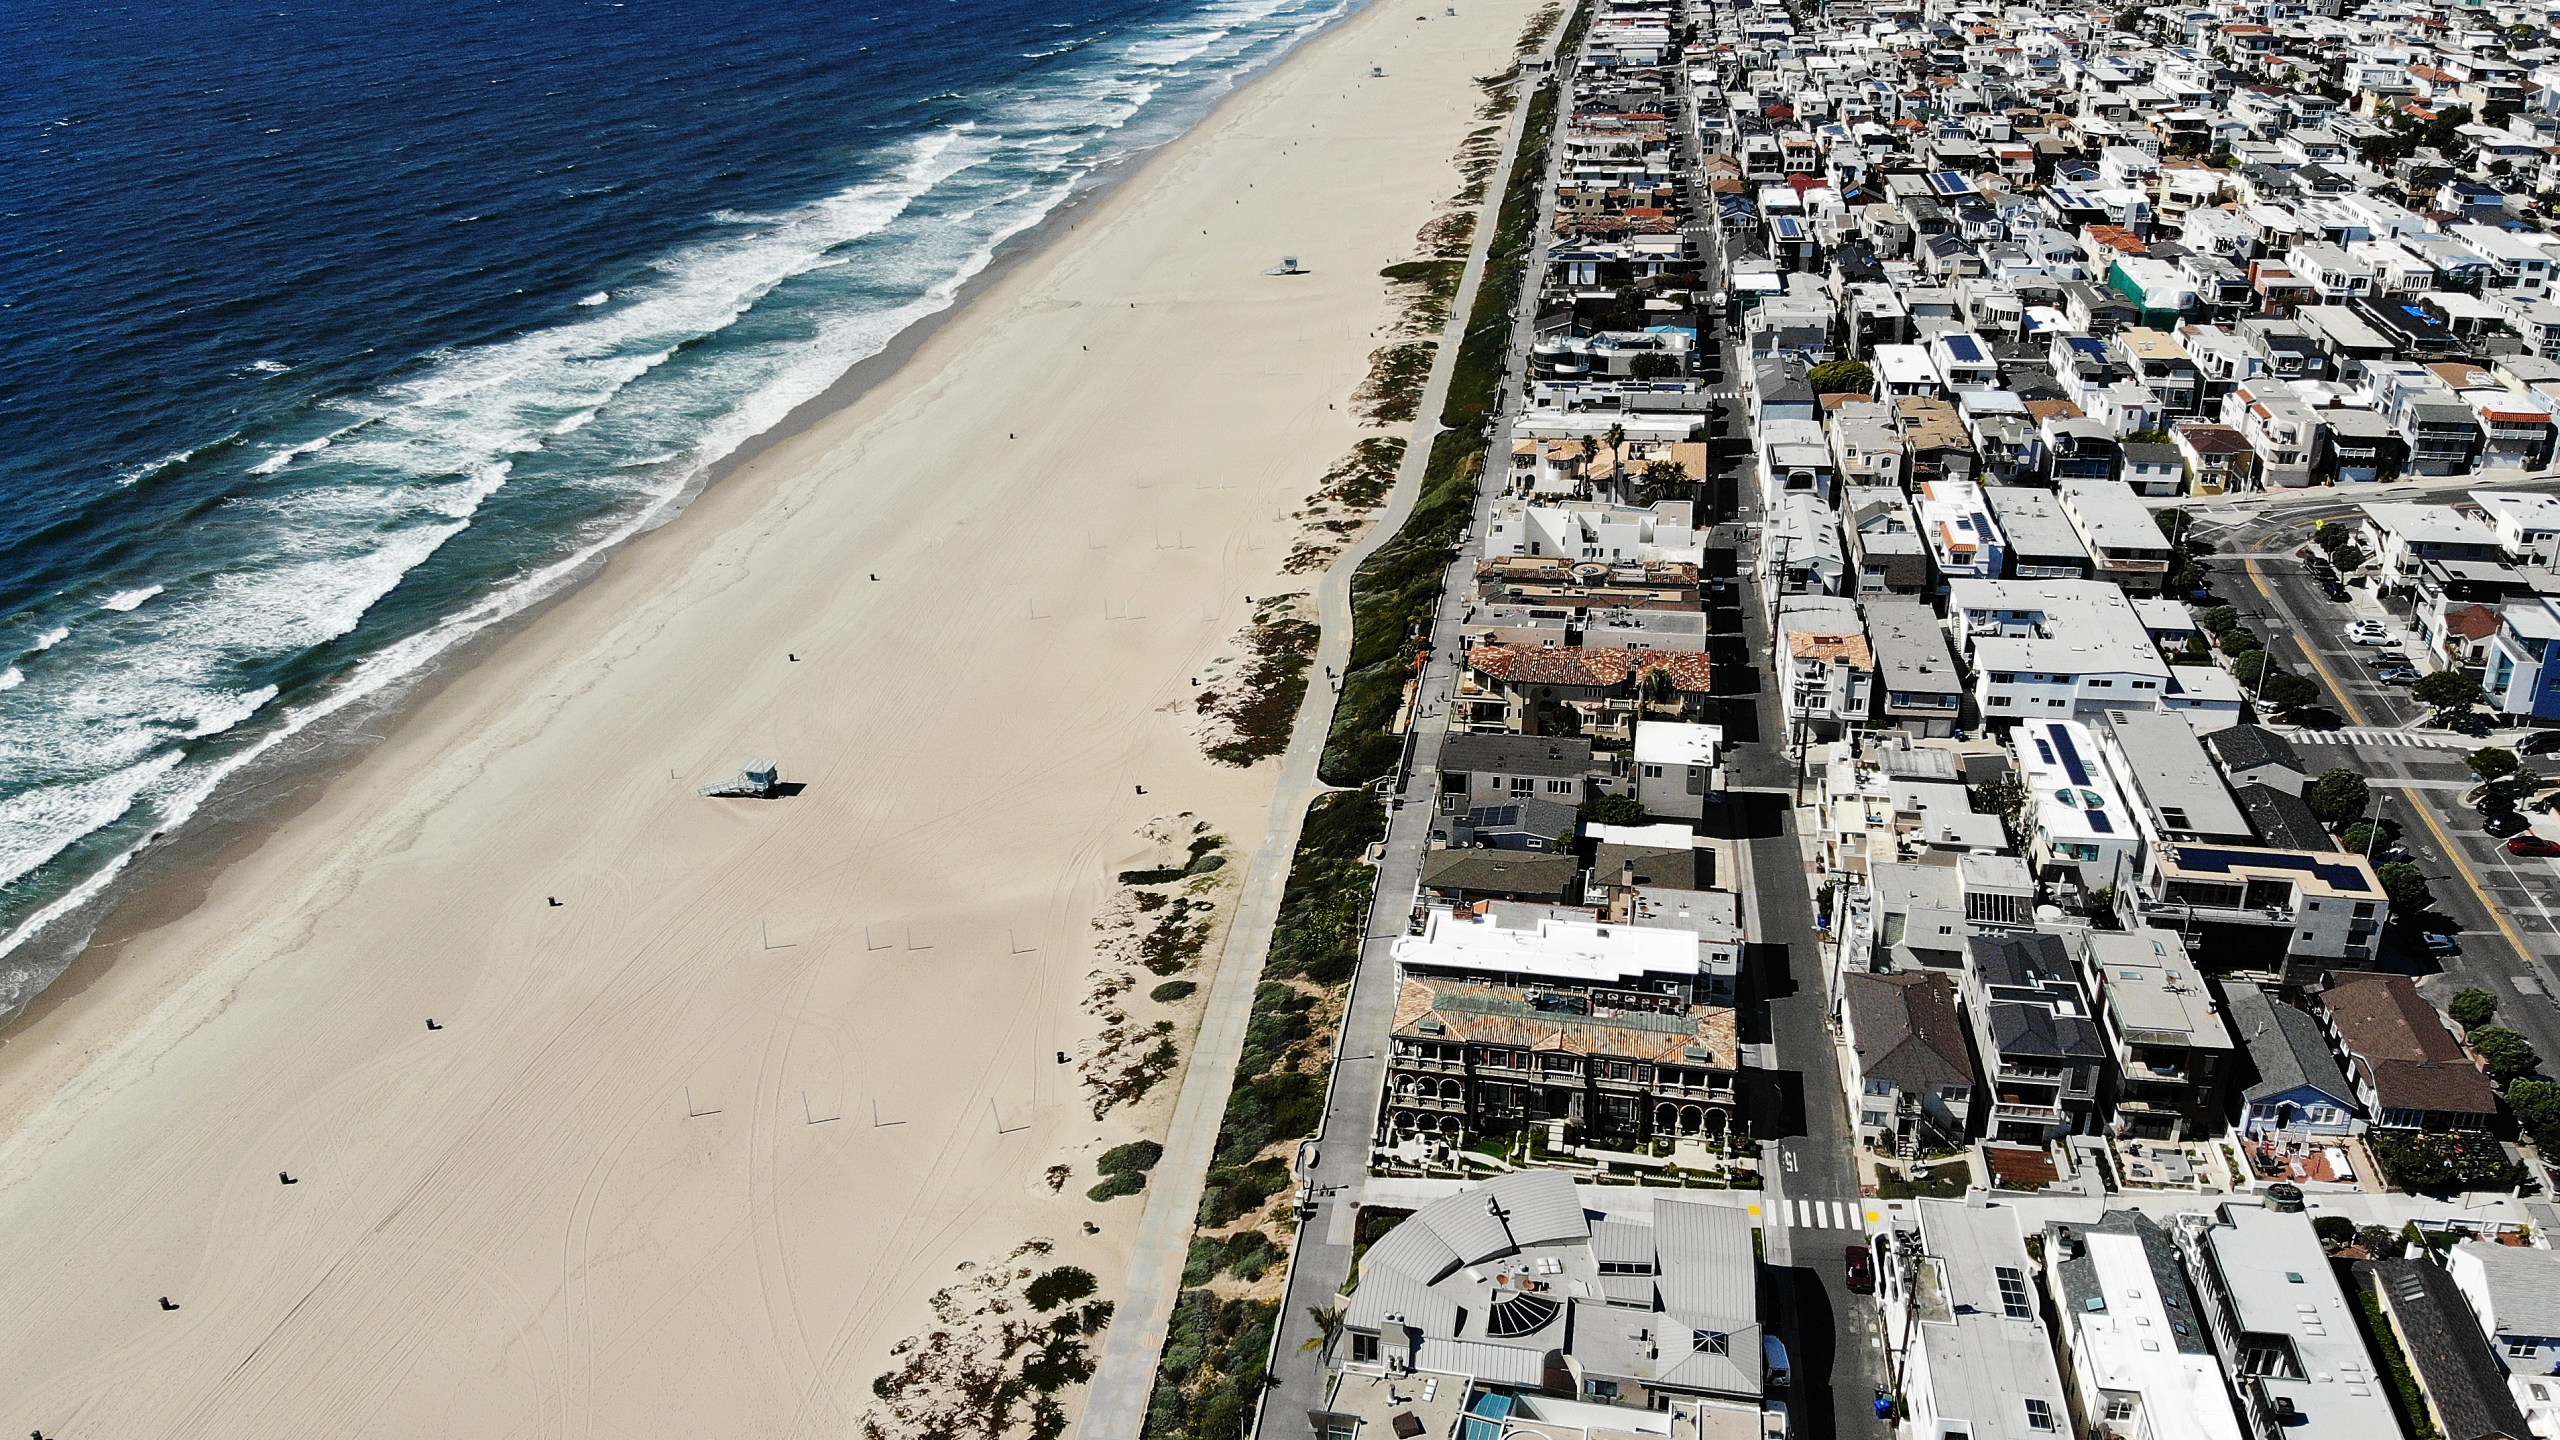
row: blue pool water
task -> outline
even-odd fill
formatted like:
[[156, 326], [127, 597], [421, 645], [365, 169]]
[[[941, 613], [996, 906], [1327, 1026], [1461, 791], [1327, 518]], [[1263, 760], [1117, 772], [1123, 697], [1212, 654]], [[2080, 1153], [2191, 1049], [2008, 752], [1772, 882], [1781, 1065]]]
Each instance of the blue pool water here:
[[929, 313], [1102, 165], [1174, 135], [1245, 74], [1342, 10], [1349, 0], [897, 0], [739, 5], [686, 0], [392, 0], [326, 8], [278, 0], [18, 0], [0, 14], [0, 291], [0, 1016], [49, 977], [14, 951], [112, 875], [138, 842], [191, 816], [218, 781], [322, 717], [412, 674], [656, 512], [713, 463]]

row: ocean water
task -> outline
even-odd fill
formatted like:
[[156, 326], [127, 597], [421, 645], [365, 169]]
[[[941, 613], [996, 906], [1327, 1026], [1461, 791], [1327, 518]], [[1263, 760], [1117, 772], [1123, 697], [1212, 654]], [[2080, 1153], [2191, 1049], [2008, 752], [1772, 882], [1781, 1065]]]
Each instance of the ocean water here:
[[923, 318], [1105, 165], [1176, 135], [1239, 80], [1354, 0], [867, 0], [736, 5], [699, 0], [392, 0], [326, 8], [275, 0], [15, 0], [0, 18], [0, 325], [0, 1017], [46, 982], [68, 917], [150, 837], [183, 825], [227, 774], [280, 752], [316, 721], [416, 676], [459, 640], [533, 602], [601, 548], [651, 522], [709, 466]]

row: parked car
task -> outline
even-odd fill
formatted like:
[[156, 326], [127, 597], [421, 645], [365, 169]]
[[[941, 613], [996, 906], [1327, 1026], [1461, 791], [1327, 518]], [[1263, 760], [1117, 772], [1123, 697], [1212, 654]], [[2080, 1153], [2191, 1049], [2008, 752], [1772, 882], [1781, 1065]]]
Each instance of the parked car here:
[[2560, 753], [2560, 729], [2534, 732], [2521, 738], [2511, 747], [2520, 756], [2540, 756]]
[[2406, 653], [2397, 647], [2379, 649], [2364, 657], [2364, 663], [2370, 668], [2378, 669], [2395, 667], [2410, 667], [2412, 663]]
[[2503, 838], [2520, 834], [2530, 828], [2530, 824], [2522, 815], [2511, 809], [2486, 811], [2483, 818], [2483, 830], [2494, 838]]
[[2378, 646], [2390, 643], [2391, 639], [2388, 629], [2379, 621], [2367, 619], [2357, 621], [2349, 627], [2348, 636], [2351, 643], [2362, 646]]
[[2422, 934], [2423, 948], [2428, 955], [2434, 957], [2445, 957], [2460, 953], [2460, 944], [2453, 934], [2429, 931]]
[[2560, 841], [2555, 841], [2538, 835], [2522, 834], [2509, 839], [2506, 845], [2508, 853], [2520, 856], [2541, 857], [2560, 856]]
[[1846, 1253], [1846, 1284], [1851, 1293], [1864, 1295], [1873, 1294], [1875, 1282], [1872, 1253], [1865, 1243], [1850, 1245]]
[[1764, 1384], [1770, 1388], [1787, 1388], [1792, 1380], [1787, 1348], [1780, 1337], [1764, 1332], [1763, 1337]]
[[2345, 585], [2334, 579], [2320, 581], [2320, 587], [2324, 598], [2333, 603], [2342, 604], [2348, 602], [2351, 595]]
[[2375, 679], [2381, 683], [2393, 686], [2404, 686], [2413, 685], [2421, 677], [2418, 671], [2408, 665], [2383, 667], [2376, 672]]

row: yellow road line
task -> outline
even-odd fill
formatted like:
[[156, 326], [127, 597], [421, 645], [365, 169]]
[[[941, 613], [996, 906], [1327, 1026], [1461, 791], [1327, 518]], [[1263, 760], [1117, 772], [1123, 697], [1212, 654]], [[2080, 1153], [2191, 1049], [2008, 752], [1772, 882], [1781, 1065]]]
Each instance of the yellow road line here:
[[[2501, 905], [2493, 900], [2453, 839], [2437, 820], [2424, 797], [2412, 791], [2407, 807], [2415, 811], [2495, 924], [2514, 947], [2520, 960], [2529, 965], [2536, 955], [2510, 921]], [[2358, 727], [2368, 727], [2369, 720], [2312, 647], [2296, 634], [2296, 644]], [[2256, 565], [2267, 537], [2262, 537], [2243, 557], [2251, 583], [2272, 608], [2276, 604]]]

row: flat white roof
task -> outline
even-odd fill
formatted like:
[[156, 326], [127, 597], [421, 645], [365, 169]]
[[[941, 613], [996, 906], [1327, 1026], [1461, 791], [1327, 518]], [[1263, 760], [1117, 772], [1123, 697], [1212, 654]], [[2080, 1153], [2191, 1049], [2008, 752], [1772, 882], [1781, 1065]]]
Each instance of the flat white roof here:
[[2241, 1440], [2242, 1434], [2227, 1394], [2219, 1363], [2208, 1343], [2202, 1353], [2181, 1349], [2174, 1327], [2201, 1324], [2201, 1317], [2173, 1319], [2162, 1305], [2146, 1247], [2137, 1235], [2093, 1229], [2083, 1232], [2104, 1308], [2064, 1317], [2078, 1342], [2076, 1358], [2099, 1389], [2135, 1392], [2141, 1396], [2149, 1433], [2187, 1440]]
[[2526, 534], [2548, 531], [2560, 531], [2560, 496], [2487, 490], [2470, 491], [2468, 498], [2482, 507], [2492, 520], [2513, 524]]
[[1722, 740], [1722, 727], [1704, 724], [1640, 719], [1635, 729], [1634, 758], [1638, 763], [1687, 765], [1692, 766], [1713, 765]]
[[1392, 951], [1399, 966], [1490, 975], [1524, 975], [1587, 983], [1626, 981], [1648, 973], [1697, 973], [1701, 967], [1699, 937], [1690, 931], [1542, 916], [1533, 928], [1513, 930], [1474, 913], [1435, 908], [1429, 913], [1424, 934], [1396, 939]]

